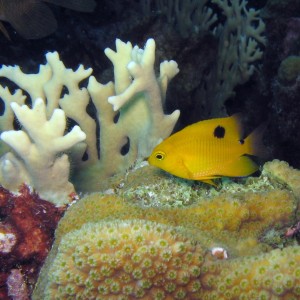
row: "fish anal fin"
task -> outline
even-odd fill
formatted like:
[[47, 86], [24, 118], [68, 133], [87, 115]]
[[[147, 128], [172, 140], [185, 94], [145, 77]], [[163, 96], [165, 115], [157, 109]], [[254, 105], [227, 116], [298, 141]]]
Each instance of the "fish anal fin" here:
[[218, 187], [218, 185], [211, 179], [197, 179], [200, 181], [213, 186], [216, 187]]
[[219, 176], [203, 176], [193, 173], [187, 165], [183, 162], [182, 164], [186, 170], [187, 175], [188, 174], [187, 178], [193, 180], [200, 181], [213, 186], [217, 187], [217, 186], [212, 179], [215, 179], [221, 177]]
[[213, 186], [216, 187], [217, 187], [217, 184], [212, 180], [215, 179], [216, 179], [220, 177], [221, 176], [205, 176], [197, 174], [191, 174], [191, 179], [198, 181], [200, 181]]

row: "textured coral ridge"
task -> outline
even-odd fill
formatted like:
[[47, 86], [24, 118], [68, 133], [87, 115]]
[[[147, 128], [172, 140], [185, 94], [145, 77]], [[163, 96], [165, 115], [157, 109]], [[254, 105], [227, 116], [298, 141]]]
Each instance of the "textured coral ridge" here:
[[52, 243], [56, 226], [62, 214], [62, 208], [57, 208], [52, 204], [39, 198], [37, 194], [31, 193], [29, 188], [23, 184], [18, 194], [12, 193], [0, 186], [0, 215], [1, 219], [0, 224], [0, 299], [9, 299], [9, 296], [21, 297], [17, 299], [27, 299], [28, 293], [36, 281], [39, 270], [49, 251]]
[[201, 269], [201, 274], [200, 279], [202, 288], [201, 299], [257, 299], [261, 300], [276, 299], [295, 300], [300, 298], [300, 246], [288, 247], [282, 250], [277, 249], [265, 254], [219, 262], [205, 263]]
[[[146, 220], [174, 226], [182, 226], [194, 231], [195, 236], [202, 241], [203, 237], [203, 232], [207, 232], [209, 236], [208, 246], [214, 246], [216, 241], [222, 241], [222, 245], [228, 245], [230, 248], [230, 253], [238, 256], [253, 255], [271, 248], [267, 245], [262, 243], [259, 238], [262, 233], [269, 228], [278, 227], [289, 226], [295, 222], [293, 218], [296, 205], [296, 201], [291, 192], [285, 189], [282, 190], [269, 187], [269, 191], [264, 184], [261, 191], [232, 193], [230, 192], [223, 192], [210, 198], [202, 198], [192, 205], [185, 207], [141, 207], [132, 203], [131, 199], [124, 198], [124, 200], [116, 195], [105, 196], [97, 194], [93, 194], [81, 200], [77, 203], [69, 208], [63, 219], [59, 223], [56, 233], [56, 242], [59, 243], [60, 238], [67, 233], [76, 229], [80, 229], [82, 225], [88, 222], [97, 222], [104, 219], [121, 219], [123, 220], [134, 219]], [[174, 192], [173, 187], [170, 180], [169, 191]], [[167, 192], [161, 190], [161, 194]]]
[[264, 165], [264, 173], [272, 179], [276, 181], [284, 184], [288, 186], [293, 192], [297, 199], [300, 199], [300, 170], [295, 169], [290, 166], [287, 162], [275, 159], [274, 161], [268, 162]]
[[[204, 195], [191, 205], [170, 207], [166, 206], [146, 206], [131, 203], [133, 198], [128, 199], [115, 195], [91, 194], [70, 207], [59, 223], [53, 247], [40, 274], [32, 299], [55, 299], [53, 294], [61, 293], [60, 299], [74, 299], [73, 291], [88, 293], [92, 289], [97, 292], [91, 299], [174, 299], [178, 298], [189, 299], [300, 299], [300, 246], [290, 240], [289, 247], [282, 239], [274, 244], [263, 239], [266, 233], [280, 231], [297, 221], [297, 203], [299, 199], [296, 187], [300, 179], [298, 171], [276, 160], [265, 165], [261, 177], [244, 185], [235, 184], [233, 190], [222, 189], [206, 197]], [[168, 277], [169, 271], [174, 270], [171, 261], [191, 254], [191, 260], [187, 261], [176, 270], [175, 278]], [[149, 278], [148, 270], [160, 263], [167, 267], [160, 268], [162, 281], [156, 282], [155, 276]], [[167, 247], [155, 256], [149, 255], [149, 245], [156, 247], [162, 239], [167, 240]], [[228, 258], [220, 261], [212, 253], [212, 247], [222, 247], [227, 250]], [[175, 251], [173, 245], [184, 242], [186, 255]], [[186, 273], [186, 282], [177, 281], [182, 270]], [[149, 173], [140, 169], [146, 178], [149, 188], [151, 180]], [[196, 265], [201, 269], [196, 277], [190, 271]], [[121, 188], [125, 191], [133, 186], [130, 180]], [[170, 260], [165, 262], [166, 256], [161, 253], [169, 249]], [[133, 177], [141, 183], [146, 181], [142, 175]], [[178, 197], [173, 191], [171, 179], [169, 194]], [[125, 283], [131, 286], [131, 292], [123, 289]], [[123, 250], [128, 246], [130, 255], [126, 256]], [[164, 292], [155, 298], [154, 293], [159, 290]], [[143, 261], [147, 258], [149, 263], [144, 266]], [[174, 290], [168, 290], [172, 282]], [[182, 193], [190, 195], [184, 188]]]
[[[163, 225], [154, 222], [137, 220], [123, 221], [104, 221], [97, 223], [87, 223], [79, 229], [66, 234], [61, 240], [57, 254], [50, 267], [43, 299], [262, 299], [300, 299], [300, 246], [290, 247], [281, 250], [277, 249], [265, 254], [222, 261], [217, 260], [203, 247], [191, 239], [189, 234], [182, 228]], [[33, 299], [42, 299], [36, 295]]]
[[197, 294], [200, 288], [198, 278], [204, 254], [200, 246], [193, 243], [180, 233], [180, 229], [171, 228], [157, 223], [137, 220], [133, 221], [118, 221], [86, 224], [80, 229], [67, 234], [61, 241], [57, 255], [49, 271], [49, 282], [46, 288], [45, 299], [127, 299], [131, 297], [149, 299], [191, 299], [198, 298]]

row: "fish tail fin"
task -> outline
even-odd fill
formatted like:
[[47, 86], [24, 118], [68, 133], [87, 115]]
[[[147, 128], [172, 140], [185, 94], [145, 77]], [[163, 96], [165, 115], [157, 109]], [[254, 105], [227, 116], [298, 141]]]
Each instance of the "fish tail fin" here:
[[249, 135], [245, 140], [247, 152], [246, 154], [260, 157], [261, 158], [266, 158], [268, 152], [266, 148], [263, 144], [263, 136], [265, 132], [267, 126], [267, 122], [264, 122], [255, 129]]

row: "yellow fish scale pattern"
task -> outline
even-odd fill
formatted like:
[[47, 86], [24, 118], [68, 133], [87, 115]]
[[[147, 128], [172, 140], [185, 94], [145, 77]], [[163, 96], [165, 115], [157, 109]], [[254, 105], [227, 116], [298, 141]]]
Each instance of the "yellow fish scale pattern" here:
[[147, 299], [199, 299], [200, 283], [198, 279], [204, 256], [202, 248], [186, 238], [178, 229], [155, 223], [136, 220], [137, 221], [117, 221], [85, 224], [81, 229], [68, 234], [62, 239], [56, 256], [49, 271], [49, 277], [44, 299], [134, 299], [138, 298]]
[[194, 178], [205, 177], [209, 176], [212, 174], [217, 174], [220, 170], [220, 165], [227, 163], [232, 161], [232, 158], [241, 155], [239, 152], [240, 149], [231, 147], [232, 143], [224, 139], [220, 140], [215, 139], [211, 141], [197, 139], [190, 141], [184, 141], [182, 148], [178, 147], [178, 151], [180, 151], [186, 163]]

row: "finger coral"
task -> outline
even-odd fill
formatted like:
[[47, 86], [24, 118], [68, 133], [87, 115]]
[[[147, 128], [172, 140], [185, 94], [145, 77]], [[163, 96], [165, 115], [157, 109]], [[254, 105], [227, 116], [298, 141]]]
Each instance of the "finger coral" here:
[[[201, 87], [194, 90], [196, 106], [195, 115], [198, 121], [200, 113], [209, 117], [224, 116], [226, 110], [224, 105], [227, 100], [235, 94], [235, 87], [248, 81], [256, 69], [255, 62], [261, 59], [263, 54], [263, 47], [266, 43], [266, 39], [264, 35], [265, 27], [264, 21], [260, 16], [260, 11], [251, 7], [249, 8], [248, 0], [214, 0], [210, 1], [206, 0], [197, 1], [193, 0], [179, 1], [167, 1], [153, 0], [153, 1], [140, 1], [144, 15], [150, 15], [165, 16], [171, 28], [176, 28], [176, 32], [185, 38], [191, 38], [205, 32], [210, 32], [217, 42], [216, 49], [216, 56], [213, 62], [205, 72], [198, 74], [204, 83]], [[188, 114], [193, 115], [192, 110]]]
[[[47, 64], [41, 65], [38, 74], [26, 74], [17, 66], [1, 66], [0, 75], [20, 87], [14, 94], [0, 85], [0, 95], [4, 105], [4, 112], [0, 117], [0, 129], [1, 133], [0, 152], [5, 154], [0, 161], [0, 184], [16, 192], [20, 184], [25, 182], [37, 190], [41, 196], [59, 206], [70, 202], [69, 194], [74, 192], [73, 183], [78, 192], [91, 192], [101, 190], [101, 182], [114, 174], [123, 173], [139, 159], [145, 158], [160, 141], [170, 135], [179, 117], [179, 109], [167, 116], [164, 112], [163, 107], [169, 82], [179, 71], [176, 61], [163, 61], [160, 65], [160, 73], [157, 78], [154, 70], [155, 58], [155, 41], [151, 38], [147, 42], [143, 50], [129, 42], [125, 43], [116, 39], [116, 51], [106, 48], [105, 53], [113, 64], [115, 81], [101, 85], [92, 74], [92, 68], [85, 69], [81, 64], [76, 71], [66, 68], [56, 52], [46, 54]], [[23, 129], [16, 131], [13, 123], [15, 114]], [[70, 167], [69, 156], [72, 160], [73, 175], [69, 183]], [[67, 127], [67, 118], [78, 125]], [[7, 144], [14, 150], [7, 153]], [[87, 86], [82, 87], [84, 80], [88, 81]], [[95, 108], [91, 114], [89, 107]], [[31, 110], [26, 104], [32, 105]]]
[[31, 109], [26, 105], [20, 106], [16, 103], [11, 103], [11, 107], [26, 131], [20, 130], [19, 131], [11, 130], [3, 132], [0, 136], [17, 154], [17, 156], [10, 152], [5, 155], [1, 158], [2, 172], [0, 172], [0, 183], [6, 187], [13, 190], [25, 182], [35, 188], [43, 198], [55, 202], [57, 206], [61, 206], [71, 200], [70, 194], [75, 191], [72, 183], [68, 181], [70, 163], [66, 154], [57, 157], [57, 154], [67, 150], [85, 139], [86, 135], [78, 126], [74, 126], [70, 132], [64, 135], [66, 124], [65, 113], [60, 109], [55, 109], [50, 119], [47, 121], [45, 104], [42, 99], [38, 98]]

